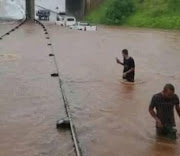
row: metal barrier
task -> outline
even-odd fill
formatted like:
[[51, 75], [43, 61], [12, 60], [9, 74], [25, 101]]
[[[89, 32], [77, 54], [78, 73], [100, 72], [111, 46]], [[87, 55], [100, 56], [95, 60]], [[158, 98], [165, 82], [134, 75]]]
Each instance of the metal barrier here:
[[20, 23], [12, 29], [4, 34], [4, 35], [1, 36], [0, 39], [1, 40], [6, 36], [10, 35], [10, 33], [14, 32], [14, 31], [23, 25], [27, 20], [25, 17], [24, 21], [23, 19], [21, 23]]
[[[74, 145], [75, 151], [77, 156], [82, 156], [82, 152], [79, 144], [78, 137], [76, 131], [75, 126], [73, 122], [72, 117], [70, 110], [69, 104], [66, 96], [65, 91], [63, 87], [63, 82], [60, 76], [59, 70], [56, 59], [55, 55], [55, 51], [54, 51], [50, 37], [49, 35], [48, 38], [50, 42], [48, 43], [48, 46], [52, 47], [51, 48], [51, 54], [48, 55], [50, 56], [54, 56], [53, 59], [54, 57], [54, 62], [56, 67], [57, 73], [54, 73], [50, 75], [53, 77], [58, 77], [59, 81], [60, 90], [62, 95], [65, 108], [66, 113], [69, 123], [69, 127], [71, 132], [72, 138]], [[43, 27], [42, 28], [44, 29], [46, 35], [48, 35], [49, 34], [46, 28], [45, 27], [40, 21], [36, 20], [34, 21]]]

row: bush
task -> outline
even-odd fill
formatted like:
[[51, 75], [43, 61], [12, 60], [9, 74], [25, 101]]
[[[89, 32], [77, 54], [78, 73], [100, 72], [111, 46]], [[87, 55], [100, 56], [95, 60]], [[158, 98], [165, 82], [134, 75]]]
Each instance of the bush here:
[[136, 13], [136, 14], [132, 16], [126, 21], [126, 25], [130, 26], [143, 27], [161, 28], [172, 29], [180, 29], [180, 17], [178, 16], [171, 16], [163, 15], [155, 17], [148, 16], [145, 14], [140, 13]]
[[107, 24], [114, 24], [116, 25], [123, 24], [127, 18], [128, 17], [133, 13], [135, 9], [134, 4], [132, 0], [113, 0], [109, 6], [106, 11], [105, 22]]
[[[87, 20], [94, 23], [103, 24], [116, 25], [120, 25], [122, 24], [128, 26], [149, 27], [157, 28], [176, 29], [180, 29], [180, 0], [104, 0], [104, 2], [87, 16], [86, 19]], [[135, 10], [136, 7], [136, 12]]]
[[107, 9], [110, 5], [112, 2], [112, 0], [104, 0], [104, 2], [99, 6], [90, 12], [88, 14], [84, 19], [89, 21], [90, 22], [97, 24], [105, 24], [106, 17], [106, 13]]

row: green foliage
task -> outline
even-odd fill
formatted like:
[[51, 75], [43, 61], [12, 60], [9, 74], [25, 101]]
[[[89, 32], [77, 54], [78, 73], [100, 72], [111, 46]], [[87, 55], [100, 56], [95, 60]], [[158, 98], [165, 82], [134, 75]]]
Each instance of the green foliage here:
[[159, 28], [176, 29], [180, 29], [180, 0], [105, 0], [105, 2], [98, 8], [97, 8], [92, 12], [90, 14], [86, 19], [92, 22], [104, 24], [108, 24], [119, 25], [121, 24], [130, 26], [145, 27]]
[[107, 9], [105, 15], [106, 13], [106, 19], [105, 19], [107, 24], [123, 24], [127, 18], [128, 17], [132, 14], [135, 8], [134, 9], [134, 5], [132, 1], [133, 0], [113, 0], [112, 2]]
[[141, 4], [139, 1], [140, 0], [135, 0], [136, 5], [137, 9], [136, 13], [131, 16], [126, 22], [126, 25], [142, 27], [165, 28], [170, 29], [180, 29], [180, 0], [141, 0]]
[[90, 21], [94, 23], [109, 24], [113, 24], [117, 25], [118, 24], [123, 24], [127, 18], [128, 17], [132, 14], [135, 8], [132, 0], [106, 0], [101, 6], [97, 8], [88, 15], [85, 19]]
[[104, 3], [103, 3], [88, 14], [84, 19], [96, 24], [105, 24], [106, 15], [106, 11], [112, 2], [112, 0], [105, 0]]
[[180, 0], [167, 0], [167, 7], [169, 11], [169, 13], [173, 14], [174, 15], [180, 15]]
[[169, 16], [163, 15], [165, 16], [160, 16], [154, 17], [145, 15], [141, 13], [136, 13], [136, 14], [132, 16], [126, 21], [126, 25], [130, 26], [141, 27], [145, 27], [158, 28], [175, 29], [180, 29], [180, 17], [178, 16]]

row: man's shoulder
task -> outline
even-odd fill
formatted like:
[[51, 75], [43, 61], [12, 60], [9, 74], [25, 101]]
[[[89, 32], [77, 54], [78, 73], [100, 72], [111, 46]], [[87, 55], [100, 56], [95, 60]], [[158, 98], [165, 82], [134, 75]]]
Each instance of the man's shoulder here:
[[150, 103], [150, 107], [156, 107], [158, 103], [160, 97], [161, 97], [160, 93], [155, 94], [153, 95]]
[[134, 62], [134, 58], [130, 56], [129, 59], [129, 60], [133, 60]]
[[161, 93], [157, 93], [153, 95], [153, 98], [158, 99], [156, 98], [161, 98], [162, 96], [162, 94]]
[[133, 58], [131, 56], [129, 59], [129, 63], [133, 64], [131, 65], [134, 66], [135, 66], [135, 62]]
[[175, 99], [176, 98], [178, 98], [180, 97], [176, 94], [174, 94]]
[[176, 94], [174, 94], [173, 98], [176, 99], [180, 100], [179, 99], [179, 96]]

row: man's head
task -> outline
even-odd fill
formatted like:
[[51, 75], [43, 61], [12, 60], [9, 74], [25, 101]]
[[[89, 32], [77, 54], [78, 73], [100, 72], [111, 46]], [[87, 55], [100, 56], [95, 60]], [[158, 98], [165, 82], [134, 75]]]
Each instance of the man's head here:
[[167, 84], [164, 86], [163, 93], [164, 97], [168, 99], [172, 97], [174, 95], [175, 91], [175, 89], [173, 85], [171, 84]]
[[123, 57], [126, 57], [124, 58], [128, 57], [128, 50], [127, 49], [123, 49], [122, 52]]

